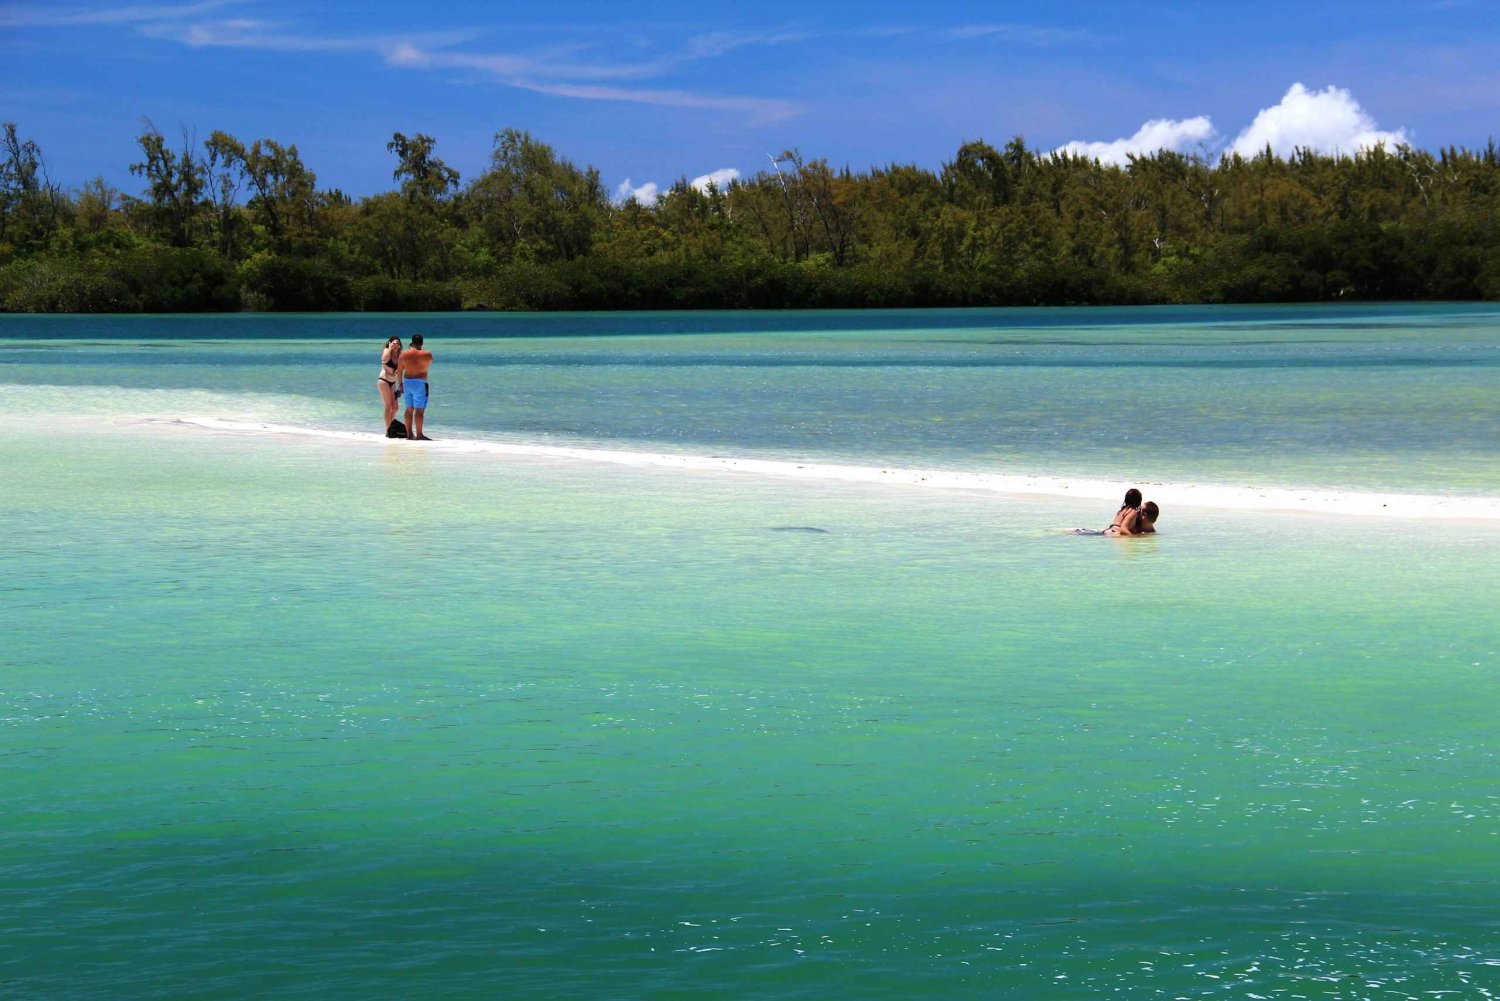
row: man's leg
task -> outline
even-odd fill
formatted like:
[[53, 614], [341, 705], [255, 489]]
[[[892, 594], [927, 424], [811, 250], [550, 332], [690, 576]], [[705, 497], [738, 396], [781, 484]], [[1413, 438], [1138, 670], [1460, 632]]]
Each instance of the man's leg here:
[[413, 419], [414, 409], [408, 406], [405, 411], [405, 422], [408, 438], [414, 438], [415, 435], [412, 429], [413, 425]]
[[413, 436], [419, 440], [424, 439], [423, 426], [424, 422], [425, 408], [415, 409], [415, 431]]

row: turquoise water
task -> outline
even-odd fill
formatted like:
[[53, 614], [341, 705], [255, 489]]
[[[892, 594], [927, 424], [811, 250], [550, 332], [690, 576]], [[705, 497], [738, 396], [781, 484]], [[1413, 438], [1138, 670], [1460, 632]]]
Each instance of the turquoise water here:
[[[1117, 542], [1062, 534], [1111, 513], [1077, 501], [422, 451], [419, 446], [215, 433], [138, 418], [200, 413], [338, 428], [369, 427], [375, 354], [382, 320], [353, 342], [312, 336], [329, 318], [1, 319], [9, 397], [23, 416], [1, 445], [0, 499], [15, 530], [6, 551], [0, 672], [0, 994], [31, 998], [324, 996], [877, 997], [1490, 997], [1500, 990], [1500, 768], [1494, 748], [1500, 524], [1172, 510], [1154, 539]], [[809, 333], [757, 316], [631, 317], [609, 338], [547, 328], [505, 340], [423, 319], [438, 355], [433, 434], [690, 451], [1028, 469], [1073, 474], [1194, 468], [1199, 457], [1223, 480], [1368, 485], [1425, 454], [1432, 473], [1404, 473], [1425, 492], [1496, 494], [1496, 313], [1439, 307], [1321, 311], [1079, 312], [1061, 348], [1056, 314], [922, 314], [903, 332], [892, 314], [812, 314]], [[1196, 419], [1214, 396], [1227, 411], [1256, 412], [1267, 441], [1217, 445]], [[1179, 422], [1115, 455], [1097, 436], [1145, 407]], [[1019, 399], [1058, 419], [1047, 433], [1005, 408]], [[1322, 439], [1295, 419], [1299, 393], [1331, 428]], [[971, 367], [930, 362], [950, 351], [990, 359]], [[1286, 364], [1213, 363], [1279, 353]], [[1354, 418], [1385, 408], [1378, 431]]]
[[[1155, 480], [1493, 494], [1500, 483], [1500, 307], [1467, 304], [1450, 306], [1256, 307], [889, 312], [373, 316], [59, 317], [0, 316], [8, 366], [24, 386], [187, 390], [238, 395], [235, 405], [268, 418], [325, 427], [369, 428], [380, 421], [373, 384], [383, 338], [422, 330], [436, 354], [431, 430], [453, 436], [866, 462], [1130, 479], [1147, 469]], [[161, 410], [122, 394], [99, 405], [124, 412]]]

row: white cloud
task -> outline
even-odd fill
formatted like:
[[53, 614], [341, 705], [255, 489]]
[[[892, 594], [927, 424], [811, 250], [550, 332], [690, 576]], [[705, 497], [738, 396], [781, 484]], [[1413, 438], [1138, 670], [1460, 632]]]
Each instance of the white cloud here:
[[1269, 146], [1279, 157], [1287, 157], [1300, 147], [1321, 153], [1351, 155], [1359, 150], [1383, 143], [1392, 146], [1410, 141], [1405, 130], [1383, 131], [1346, 89], [1330, 86], [1319, 92], [1308, 91], [1301, 83], [1294, 83], [1277, 105], [1260, 111], [1252, 122], [1230, 145], [1229, 152], [1251, 157], [1262, 152]]
[[632, 185], [632, 181], [627, 177], [616, 189], [616, 201], [622, 203], [627, 202], [633, 199], [644, 206], [653, 206], [657, 200], [659, 195], [659, 185], [655, 182], [648, 182], [638, 187]]
[[1094, 142], [1072, 141], [1057, 149], [1056, 153], [1086, 156], [1108, 164], [1125, 166], [1129, 154], [1149, 155], [1163, 149], [1181, 151], [1199, 144], [1208, 144], [1216, 141], [1218, 137], [1210, 119], [1205, 115], [1183, 120], [1155, 119], [1147, 122], [1132, 136], [1108, 142]]
[[[649, 182], [636, 186], [631, 179], [627, 178], [617, 186], [615, 193], [617, 203], [624, 203], [632, 199], [645, 206], [654, 206], [663, 194], [661, 187], [657, 182]], [[722, 190], [742, 175], [737, 168], [726, 167], [695, 177], [689, 182], [689, 186], [701, 192], [706, 192], [710, 182]]]
[[689, 185], [693, 188], [706, 193], [708, 186], [712, 184], [721, 191], [727, 188], [731, 182], [739, 178], [741, 174], [738, 169], [730, 167], [721, 169], [693, 178]]
[[1146, 122], [1132, 137], [1106, 142], [1071, 141], [1053, 152], [1089, 157], [1107, 164], [1125, 166], [1129, 154], [1148, 155], [1161, 150], [1185, 151], [1199, 145], [1207, 151], [1233, 153], [1251, 157], [1261, 153], [1269, 146], [1278, 157], [1290, 157], [1299, 147], [1328, 155], [1350, 155], [1379, 144], [1393, 146], [1411, 142], [1406, 130], [1382, 131], [1347, 89], [1330, 86], [1316, 93], [1295, 82], [1277, 105], [1260, 110], [1251, 123], [1227, 146], [1206, 115], [1182, 120], [1156, 119]]

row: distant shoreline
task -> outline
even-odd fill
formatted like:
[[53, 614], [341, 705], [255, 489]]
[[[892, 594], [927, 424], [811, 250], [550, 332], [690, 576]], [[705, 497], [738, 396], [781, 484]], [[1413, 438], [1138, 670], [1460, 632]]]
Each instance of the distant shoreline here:
[[[639, 326], [651, 317], [706, 319], [692, 328], [692, 333], [806, 333], [808, 317], [828, 317], [831, 322], [815, 329], [867, 331], [869, 316], [899, 319], [898, 327], [916, 332], [935, 330], [983, 331], [994, 334], [1076, 326], [1099, 327], [1118, 325], [1123, 320], [1169, 326], [1243, 322], [1266, 324], [1320, 323], [1342, 316], [1364, 319], [1401, 319], [1424, 315], [1500, 317], [1500, 301], [1450, 300], [1311, 301], [1264, 303], [1194, 303], [1013, 305], [743, 308], [649, 308], [545, 310], [511, 309], [431, 311], [263, 311], [241, 310], [143, 313], [23, 312], [0, 310], [0, 340], [28, 336], [20, 327], [111, 322], [125, 324], [205, 322], [220, 323], [272, 324], [302, 318], [318, 323], [318, 337], [369, 336], [368, 326], [391, 325], [409, 326], [426, 318], [443, 325], [485, 324], [488, 337], [499, 327], [536, 325], [541, 336], [568, 332], [581, 318], [596, 317], [618, 326], [618, 332], [668, 335], [684, 331]], [[115, 334], [90, 326], [85, 332], [89, 338], [138, 337], [137, 331]], [[445, 337], [464, 335], [451, 329], [431, 333]]]
[[799, 302], [772, 304], [702, 303], [685, 304], [501, 306], [471, 305], [449, 308], [362, 308], [339, 304], [281, 309], [217, 308], [158, 310], [19, 310], [0, 307], [0, 317], [142, 318], [201, 317], [279, 317], [296, 316], [405, 317], [422, 316], [455, 317], [575, 315], [703, 314], [724, 313], [743, 315], [830, 313], [921, 313], [1010, 311], [1040, 313], [1121, 310], [1259, 309], [1272, 310], [1319, 309], [1325, 310], [1436, 306], [1500, 310], [1500, 298], [1395, 297], [1363, 299], [1213, 300], [991, 301], [887, 301], [871, 303], [841, 303]]

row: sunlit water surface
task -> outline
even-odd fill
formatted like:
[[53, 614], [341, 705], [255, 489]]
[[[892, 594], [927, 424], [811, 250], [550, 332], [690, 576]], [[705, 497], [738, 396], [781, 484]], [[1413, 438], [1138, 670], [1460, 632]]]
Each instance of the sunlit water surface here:
[[[418, 446], [215, 434], [138, 418], [191, 412], [333, 427], [368, 427], [374, 364], [381, 320], [357, 343], [297, 336], [210, 345], [180, 335], [193, 325], [274, 319], [154, 319], [173, 336], [132, 342], [27, 336], [9, 345], [8, 395], [27, 404], [0, 448], [7, 519], [0, 694], [0, 994], [22, 997], [1178, 997], [1487, 998], [1500, 993], [1500, 769], [1495, 752], [1500, 526], [1289, 515], [1172, 511], [1155, 539], [1119, 541], [1065, 535], [1111, 513], [1073, 501], [425, 452]], [[799, 363], [866, 353], [857, 331], [507, 338], [435, 339], [434, 430], [478, 436], [980, 467], [995, 456], [1070, 473], [1165, 469], [1337, 485], [1381, 482], [1405, 442], [1438, 472], [1407, 472], [1413, 488], [1495, 494], [1495, 340], [1437, 310], [1432, 330], [1362, 333], [1357, 353], [1468, 352], [1476, 365], [1271, 367], [1040, 366], [1058, 346], [1015, 347], [1015, 366], [928, 366], [910, 388], [879, 365]], [[1189, 440], [1132, 439], [1128, 457], [1094, 432], [1128, 412], [1203, 408], [1212, 396], [1228, 412], [1263, 404], [1273, 443], [1200, 427]], [[1072, 422], [1057, 444], [967, 379], [1009, 380], [1018, 400]], [[1291, 447], [1299, 392], [1354, 444], [1338, 465], [1337, 435]], [[1171, 323], [1127, 332], [1146, 355], [1184, 350]], [[1423, 416], [1466, 408], [1439, 463]], [[1383, 431], [1360, 424], [1377, 391], [1394, 393]], [[760, 360], [691, 365], [676, 356], [702, 350]], [[1003, 442], [977, 440], [974, 428], [1007, 428]], [[836, 414], [814, 435], [807, 414]]]

